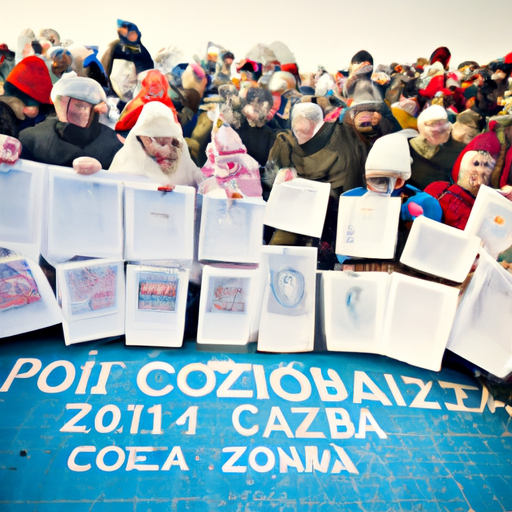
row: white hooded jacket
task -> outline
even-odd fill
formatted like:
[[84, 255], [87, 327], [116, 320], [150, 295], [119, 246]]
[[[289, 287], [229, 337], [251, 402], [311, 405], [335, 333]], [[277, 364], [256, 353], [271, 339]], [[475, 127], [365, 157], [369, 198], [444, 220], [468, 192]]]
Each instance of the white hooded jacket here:
[[[144, 106], [136, 123], [127, 137], [124, 146], [115, 156], [109, 170], [111, 172], [126, 174], [142, 175], [155, 182], [162, 185], [186, 185], [196, 187], [203, 179], [203, 174], [191, 159], [188, 147], [183, 137], [181, 126], [177, 122], [171, 109], [156, 100]], [[162, 137], [174, 137], [180, 140], [182, 144], [182, 149], [179, 163], [177, 169], [171, 174], [165, 174], [154, 160], [148, 156], [137, 139], [137, 136]]]

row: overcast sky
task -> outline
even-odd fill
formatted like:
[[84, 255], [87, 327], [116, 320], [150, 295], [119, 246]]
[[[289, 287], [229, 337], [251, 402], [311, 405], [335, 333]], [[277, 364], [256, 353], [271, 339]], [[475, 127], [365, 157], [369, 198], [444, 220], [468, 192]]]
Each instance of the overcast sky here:
[[18, 35], [26, 28], [32, 28], [37, 35], [42, 28], [55, 28], [62, 37], [71, 39], [78, 44], [94, 44], [100, 47], [100, 55], [109, 42], [116, 39], [116, 19], [120, 18], [136, 23], [142, 33], [142, 41], [153, 56], [162, 47], [173, 45], [183, 50], [183, 62], [191, 62], [193, 54], [204, 55], [208, 41], [212, 41], [232, 51], [237, 62], [258, 42], [269, 44], [277, 40], [286, 43], [295, 55], [301, 71], [315, 71], [319, 64], [331, 72], [348, 67], [352, 55], [363, 48], [374, 56], [375, 64], [388, 64], [394, 61], [411, 64], [419, 57], [428, 58], [435, 48], [446, 45], [452, 52], [452, 68], [466, 60], [475, 60], [483, 65], [512, 51], [512, 35], [510, 31], [512, 16], [512, 0], [338, 0], [188, 0], [179, 2], [167, 0], [88, 0], [84, 1], [40, 0], [16, 0], [3, 7], [0, 22], [0, 40], [15, 51]]

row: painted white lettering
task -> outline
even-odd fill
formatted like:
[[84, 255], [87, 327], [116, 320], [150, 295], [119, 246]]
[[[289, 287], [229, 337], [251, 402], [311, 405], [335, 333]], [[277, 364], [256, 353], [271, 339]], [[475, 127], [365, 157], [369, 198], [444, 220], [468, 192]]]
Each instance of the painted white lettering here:
[[[96, 465], [101, 471], [110, 472], [116, 471], [118, 469], [122, 466], [126, 458], [125, 453], [120, 447], [116, 446], [109, 446], [100, 450], [96, 458]], [[109, 452], [114, 452], [117, 456], [117, 460], [110, 466], [105, 463], [105, 458]]]
[[445, 405], [448, 410], [453, 411], [477, 412], [482, 413], [485, 407], [489, 393], [486, 387], [484, 385], [481, 396], [480, 406], [475, 408], [470, 408], [465, 405], [464, 400], [469, 397], [464, 390], [470, 390], [477, 391], [480, 389], [474, 386], [458, 384], [444, 381], [438, 381], [438, 384], [444, 389], [454, 389], [455, 392], [456, 404], [444, 402]]
[[91, 463], [83, 464], [77, 464], [76, 459], [77, 455], [82, 452], [88, 453], [92, 453], [96, 452], [96, 447], [92, 446], [81, 446], [74, 448], [68, 458], [67, 465], [70, 470], [76, 472], [85, 472], [91, 469]]
[[[379, 401], [386, 406], [391, 406], [392, 404], [385, 394], [369, 376], [364, 371], [354, 371], [354, 388], [353, 395], [354, 393], [353, 403], [362, 403], [363, 400]], [[363, 390], [365, 385], [371, 391], [369, 392]]]
[[348, 455], [343, 448], [331, 443], [331, 445], [335, 450], [340, 460], [336, 460], [333, 467], [331, 473], [335, 474], [343, 471], [347, 471], [354, 474], [359, 474], [358, 470], [353, 463]]
[[236, 431], [240, 434], [244, 436], [252, 436], [256, 434], [259, 429], [259, 425], [253, 425], [252, 427], [248, 428], [243, 427], [240, 422], [240, 417], [241, 413], [247, 411], [253, 414], [258, 414], [258, 408], [253, 405], [249, 404], [245, 404], [237, 407], [233, 410], [232, 417], [232, 423]]
[[76, 425], [76, 423], [86, 416], [92, 409], [92, 405], [85, 403], [71, 403], [66, 405], [66, 410], [77, 410], [81, 411], [78, 413], [65, 424], [60, 430], [62, 432], [83, 433], [87, 433], [91, 430], [89, 429], [86, 430], [86, 425]]
[[[249, 456], [249, 464], [252, 469], [259, 473], [269, 472], [275, 465], [275, 456], [273, 452], [269, 448], [265, 447], [255, 447], [251, 452]], [[263, 454], [266, 458], [266, 463], [260, 464], [256, 459], [259, 454]]]
[[139, 371], [137, 375], [137, 385], [142, 392], [148, 396], [158, 397], [167, 395], [169, 393], [173, 390], [173, 386], [169, 384], [160, 389], [155, 389], [149, 386], [147, 382], [148, 375], [153, 371], [163, 371], [169, 374], [174, 374], [175, 372], [174, 368], [169, 364], [164, 362], [154, 361], [143, 366]]
[[331, 455], [329, 450], [325, 450], [323, 451], [321, 460], [319, 462], [318, 455], [318, 446], [305, 446], [305, 451], [306, 467], [305, 472], [308, 473], [315, 471], [326, 473], [329, 467]]
[[198, 406], [191, 406], [176, 420], [176, 424], [180, 426], [184, 425], [188, 420], [189, 424], [188, 430], [183, 433], [190, 435], [195, 435], [197, 426], [197, 422]]
[[257, 399], [261, 400], [264, 399], [269, 399], [268, 389], [265, 377], [264, 366], [256, 364], [252, 367], [256, 385]]
[[149, 413], [153, 415], [153, 424], [151, 432], [153, 434], [162, 434], [163, 432], [161, 428], [162, 420], [162, 408], [161, 404], [158, 404], [147, 409]]
[[[118, 406], [111, 404], [109, 404], [102, 407], [97, 413], [95, 417], [95, 428], [97, 432], [102, 433], [107, 433], [111, 432], [116, 429], [120, 421], [121, 417], [121, 412]], [[105, 425], [103, 421], [106, 413], [112, 413], [112, 418], [109, 424]]]
[[107, 395], [106, 385], [113, 366], [118, 366], [124, 369], [126, 368], [125, 362], [100, 362], [101, 369], [97, 384], [91, 388], [91, 394], [100, 394]]
[[288, 438], [293, 438], [293, 434], [281, 410], [278, 406], [273, 406], [263, 435], [264, 438], [269, 437], [270, 433], [274, 431], [283, 431]]
[[[330, 380], [324, 379], [321, 369], [313, 366], [310, 371], [318, 391], [321, 400], [325, 402], [335, 401], [339, 402], [344, 400], [348, 397], [348, 393], [344, 384], [338, 373], [332, 369], [328, 369], [327, 372]], [[333, 389], [335, 393], [329, 393], [327, 389]]]
[[[279, 397], [289, 401], [296, 402], [307, 400], [311, 395], [312, 390], [311, 385], [308, 379], [304, 374], [293, 368], [293, 363], [291, 363], [287, 366], [278, 368], [271, 373], [270, 378], [270, 383], [274, 391]], [[292, 377], [300, 384], [300, 391], [297, 393], [290, 393], [284, 390], [281, 384], [281, 380], [286, 376]]]
[[222, 453], [234, 453], [226, 462], [222, 467], [222, 472], [227, 473], [243, 473], [247, 471], [247, 466], [236, 466], [234, 465], [246, 451], [248, 447], [226, 447], [222, 449]]
[[295, 433], [295, 438], [325, 438], [325, 435], [321, 432], [310, 431], [308, 430], [318, 413], [319, 407], [311, 408], [303, 407], [305, 408], [291, 408], [291, 412], [295, 414], [306, 414], [306, 416], [297, 429]]
[[[330, 431], [330, 435], [332, 439], [346, 439], [354, 436], [355, 428], [352, 422], [348, 411], [342, 408], [327, 408], [325, 409]], [[346, 431], [338, 431], [339, 427], [344, 427]]]
[[208, 366], [214, 370], [222, 374], [229, 374], [219, 386], [217, 390], [217, 396], [224, 398], [251, 398], [253, 395], [253, 390], [241, 389], [231, 389], [231, 388], [244, 372], [248, 372], [251, 371], [251, 364], [246, 363], [242, 364], [231, 361], [209, 361]]
[[379, 438], [383, 439], [387, 439], [387, 434], [382, 430], [369, 410], [363, 407], [360, 412], [359, 425], [359, 431], [355, 434], [355, 438], [359, 438], [363, 439], [366, 438], [366, 432], [371, 431], [376, 432]]
[[171, 451], [169, 455], [161, 469], [163, 471], [167, 471], [173, 466], [177, 466], [183, 471], [188, 471], [189, 467], [186, 462], [180, 446], [174, 446]]
[[82, 373], [79, 382], [75, 391], [75, 394], [85, 394], [87, 386], [91, 373], [93, 366], [94, 368], [95, 362], [93, 361], [87, 361], [84, 366], [81, 366]]
[[407, 405], [402, 395], [392, 374], [384, 374], [386, 381], [394, 399], [397, 405], [402, 407]]
[[429, 402], [425, 401], [425, 397], [426, 398], [432, 386], [433, 382], [429, 381], [426, 385], [421, 379], [410, 377], [402, 376], [402, 380], [403, 380], [405, 384], [415, 384], [421, 389], [410, 405], [411, 408], [434, 409], [441, 409], [440, 403], [436, 402]]
[[[192, 363], [185, 366], [179, 371], [177, 379], [177, 385], [182, 392], [188, 396], [197, 397], [202, 397], [210, 393], [214, 390], [216, 383], [216, 378], [213, 370], [205, 364], [201, 363]], [[193, 372], [199, 372], [204, 374], [206, 378], [206, 382], [202, 388], [194, 389], [189, 386], [187, 380], [188, 376]]]
[[[34, 358], [19, 358], [12, 369], [4, 383], [0, 389], [0, 392], [7, 392], [15, 378], [19, 378], [23, 379], [30, 378], [37, 374], [40, 370], [42, 366], [41, 360]], [[25, 364], [30, 364], [31, 366], [28, 370], [23, 373], [18, 373]]]
[[146, 462], [147, 458], [145, 455], [139, 455], [139, 453], [144, 452], [155, 452], [160, 449], [165, 450], [168, 448], [153, 447], [130, 446], [126, 447], [129, 454], [126, 467], [126, 471], [130, 471], [134, 470], [141, 471], [158, 471], [160, 466], [153, 464], [139, 464], [142, 462]]
[[140, 404], [135, 405], [130, 403], [127, 407], [128, 411], [133, 411], [133, 414], [130, 429], [130, 434], [134, 434], [138, 433], [138, 432], [140, 421], [141, 414], [144, 407], [144, 405]]
[[[46, 368], [44, 368], [41, 372], [38, 378], [37, 385], [40, 390], [45, 393], [53, 393], [51, 394], [59, 393], [68, 389], [72, 384], [75, 377], [76, 371], [74, 366], [71, 362], [63, 360], [51, 362]], [[50, 386], [47, 381], [48, 378], [54, 370], [61, 367], [65, 369], [65, 378], [61, 383], [55, 386]]]
[[290, 446], [290, 457], [281, 447], [277, 447], [279, 458], [279, 469], [280, 473], [287, 473], [289, 467], [294, 467], [300, 473], [304, 472], [304, 466], [300, 458], [298, 453], [296, 447]]

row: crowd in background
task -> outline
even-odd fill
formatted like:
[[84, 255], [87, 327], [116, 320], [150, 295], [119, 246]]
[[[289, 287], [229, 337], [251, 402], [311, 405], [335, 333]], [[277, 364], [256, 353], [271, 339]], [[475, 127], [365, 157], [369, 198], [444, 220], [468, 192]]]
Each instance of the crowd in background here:
[[[304, 72], [285, 43], [257, 44], [243, 56], [236, 56], [221, 44], [209, 43], [203, 56], [180, 62], [181, 52], [172, 45], [151, 56], [144, 46], [136, 24], [118, 19], [117, 37], [100, 57], [97, 47], [79, 46], [61, 39], [57, 31], [43, 28], [37, 36], [30, 28], [21, 33], [16, 50], [0, 45], [0, 133], [2, 149], [0, 160], [9, 163], [21, 158], [70, 167], [85, 175], [101, 169], [145, 175], [163, 186], [192, 185], [201, 193], [219, 192], [231, 197], [263, 196], [266, 200], [273, 184], [297, 177], [331, 183], [331, 194], [322, 238], [316, 239], [282, 231], [265, 234], [267, 242], [282, 245], [317, 245], [320, 268], [332, 268], [338, 260], [334, 248], [339, 195], [359, 189], [416, 198], [422, 213], [431, 207], [422, 198], [427, 192], [441, 208], [431, 217], [463, 230], [481, 183], [493, 187], [510, 199], [512, 187], [512, 52], [485, 64], [469, 61], [453, 65], [449, 48], [441, 47], [413, 63], [396, 62], [377, 66], [368, 50], [357, 51], [349, 63], [340, 63], [341, 69]], [[410, 171], [397, 162], [370, 177], [365, 165], [377, 139], [396, 133], [405, 135], [412, 160]], [[146, 105], [156, 102], [166, 107], [147, 109]], [[387, 153], [395, 151], [390, 141]]]

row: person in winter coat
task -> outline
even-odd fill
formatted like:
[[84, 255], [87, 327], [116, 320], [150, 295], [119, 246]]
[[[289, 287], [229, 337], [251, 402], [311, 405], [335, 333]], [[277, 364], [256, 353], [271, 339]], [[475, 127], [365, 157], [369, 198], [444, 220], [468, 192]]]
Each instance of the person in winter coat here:
[[113, 130], [99, 122], [99, 114], [106, 109], [106, 96], [100, 85], [92, 79], [85, 77], [79, 77], [74, 73], [67, 73], [52, 87], [51, 98], [55, 106], [57, 117], [49, 117], [42, 122], [33, 127], [27, 128], [19, 133], [19, 139], [23, 147], [21, 158], [49, 164], [72, 167], [74, 160], [80, 157], [91, 157], [99, 161], [100, 167], [104, 169], [108, 169], [115, 155], [122, 148], [122, 143]]
[[474, 138], [459, 156], [453, 168], [452, 174], [453, 184], [447, 181], [433, 182], [425, 188], [425, 192], [438, 199], [443, 211], [442, 222], [450, 226], [463, 230], [467, 223], [479, 189], [481, 185], [489, 185], [494, 167], [500, 151], [500, 145], [493, 133], [484, 133]]
[[[363, 185], [364, 165], [367, 153], [366, 148], [353, 129], [338, 122], [328, 123], [323, 121], [323, 112], [320, 106], [314, 103], [298, 103], [293, 108], [291, 118], [292, 131], [285, 131], [278, 134], [269, 156], [267, 167], [295, 169], [298, 177], [331, 184], [330, 197], [322, 236], [320, 240], [279, 230], [274, 233], [270, 243], [274, 245], [296, 245], [319, 246], [319, 268], [331, 270], [336, 262], [334, 250], [337, 225], [337, 216], [339, 196], [345, 191]], [[267, 174], [266, 181], [270, 180]]]
[[144, 105], [137, 121], [127, 137], [123, 148], [116, 155], [108, 171], [126, 174], [142, 175], [161, 185], [184, 185], [197, 186], [203, 179], [202, 173], [192, 160], [180, 126], [173, 111], [169, 107], [158, 101], [154, 101]]

